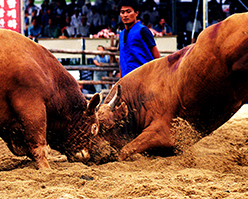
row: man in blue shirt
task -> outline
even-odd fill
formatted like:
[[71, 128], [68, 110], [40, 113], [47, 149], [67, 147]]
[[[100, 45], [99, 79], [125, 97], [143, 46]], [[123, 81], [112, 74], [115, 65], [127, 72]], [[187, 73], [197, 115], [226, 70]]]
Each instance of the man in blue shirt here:
[[156, 58], [160, 58], [160, 54], [158, 50], [153, 36], [150, 30], [145, 26], [141, 24], [137, 17], [139, 13], [139, 3], [135, 0], [121, 0], [118, 5], [118, 8], [120, 12], [120, 16], [123, 23], [124, 23], [125, 29], [120, 33], [119, 38], [120, 62], [120, 67], [121, 77], [123, 77], [127, 74], [133, 70], [146, 63]]
[[162, 18], [164, 17], [160, 18], [159, 23], [154, 27], [154, 31], [155, 30], [158, 32], [162, 33], [164, 35], [172, 35], [172, 31], [171, 27], [167, 24], [164, 18]]
[[28, 29], [28, 37], [33, 40], [37, 42], [37, 38], [40, 37], [41, 37], [41, 33], [42, 29], [40, 25], [38, 24], [37, 19], [38, 18], [33, 18], [32, 21], [32, 27], [31, 25]]
[[[98, 55], [94, 57], [93, 62], [96, 66], [100, 67], [105, 63], [109, 63], [110, 61], [110, 56], [108, 55]], [[97, 81], [101, 81], [102, 79], [102, 77], [104, 77], [108, 75], [108, 72], [106, 71], [94, 71], [93, 76], [93, 80]], [[98, 85], [94, 85], [95, 87], [96, 92], [100, 93], [102, 89], [107, 89], [107, 85], [101, 84], [103, 85], [99, 84]], [[105, 48], [101, 45], [100, 44], [97, 48], [98, 51], [105, 51]]]

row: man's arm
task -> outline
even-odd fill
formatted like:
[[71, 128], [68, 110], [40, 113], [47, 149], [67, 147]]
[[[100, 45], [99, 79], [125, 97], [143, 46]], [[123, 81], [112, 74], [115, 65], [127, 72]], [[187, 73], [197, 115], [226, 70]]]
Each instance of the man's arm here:
[[159, 58], [160, 58], [160, 52], [158, 50], [157, 46], [153, 46], [153, 48], [152, 46], [150, 50], [154, 58], [154, 59]]
[[95, 58], [93, 61], [93, 62], [95, 65], [100, 67], [102, 64], [103, 63], [99, 63]]
[[160, 54], [158, 50], [153, 36], [151, 32], [147, 27], [143, 27], [141, 30], [141, 36], [143, 40], [144, 40], [148, 47], [154, 58], [154, 59], [159, 58], [160, 58]]
[[119, 77], [121, 78], [122, 77], [121, 70], [120, 61], [120, 57], [118, 61], [119, 65]]

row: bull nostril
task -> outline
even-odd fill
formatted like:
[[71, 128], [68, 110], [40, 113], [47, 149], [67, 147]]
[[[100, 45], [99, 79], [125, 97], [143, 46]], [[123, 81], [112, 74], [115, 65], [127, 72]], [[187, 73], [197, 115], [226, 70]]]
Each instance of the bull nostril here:
[[88, 151], [89, 150], [84, 149], [81, 151], [76, 153], [74, 156], [75, 159], [73, 160], [76, 161], [85, 162], [89, 160], [90, 159], [90, 155]]
[[75, 154], [75, 157], [77, 161], [82, 161], [83, 159], [82, 153], [80, 152], [79, 152]]

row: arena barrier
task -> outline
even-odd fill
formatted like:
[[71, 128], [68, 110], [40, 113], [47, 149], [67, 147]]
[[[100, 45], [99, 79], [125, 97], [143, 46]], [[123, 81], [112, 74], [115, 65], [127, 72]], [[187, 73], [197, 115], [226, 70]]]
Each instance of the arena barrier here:
[[[66, 65], [62, 63], [66, 69], [70, 72], [80, 85], [86, 85], [105, 84], [114, 85], [119, 78], [111, 77], [103, 77], [102, 81], [84, 80], [80, 79], [80, 71], [107, 71], [111, 72], [115, 71], [118, 72], [119, 70], [118, 63], [113, 63], [114, 57], [118, 58], [119, 54], [117, 46], [118, 46], [118, 39], [114, 38], [104, 39], [106, 38], [75, 38], [59, 39], [43, 38], [39, 38], [38, 43], [48, 49], [54, 56], [60, 60], [63, 59], [75, 59], [79, 60], [77, 65]], [[155, 39], [158, 49], [160, 52], [161, 56], [165, 56], [177, 51], [177, 45], [176, 36], [166, 36], [162, 37], [155, 37]], [[97, 67], [92, 63], [92, 59], [96, 56], [102, 54], [111, 55], [110, 64], [104, 64], [103, 67]], [[96, 50], [99, 44], [105, 47], [106, 51], [100, 52]]]
[[[82, 51], [82, 50], [86, 52], [96, 51], [98, 45], [102, 45], [106, 47], [116, 47], [118, 44], [118, 38], [68, 38], [64, 39], [50, 38], [38, 38], [38, 43], [42, 45], [48, 49], [64, 50], [77, 51]], [[172, 53], [173, 52], [177, 51], [177, 36], [173, 35], [174, 36], [155, 37], [155, 39], [159, 52], [160, 50], [161, 56], [164, 56]], [[70, 54], [62, 52], [54, 52], [55, 57], [60, 58], [77, 58], [81, 59], [80, 64], [91, 64], [89, 63], [88, 62], [89, 58], [93, 58], [94, 54], [87, 53], [81, 54], [74, 54], [72, 53]], [[110, 49], [112, 48], [108, 49], [106, 50], [112, 50]]]

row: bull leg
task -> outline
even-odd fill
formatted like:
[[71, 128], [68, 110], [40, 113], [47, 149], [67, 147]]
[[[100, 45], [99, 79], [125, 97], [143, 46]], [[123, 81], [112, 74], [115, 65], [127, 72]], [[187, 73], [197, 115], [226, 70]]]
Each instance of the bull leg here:
[[149, 149], [151, 149], [157, 147], [174, 147], [175, 145], [175, 139], [173, 135], [172, 136], [170, 130], [171, 126], [170, 125], [166, 125], [163, 121], [163, 127], [161, 124], [160, 122], [155, 122], [151, 123], [151, 125], [142, 131], [142, 133], [131, 142], [125, 145], [121, 150], [119, 156], [119, 161], [125, 160], [128, 157], [135, 153], [141, 153]]
[[12, 100], [12, 105], [15, 111], [18, 118], [24, 129], [23, 133], [25, 141], [28, 147], [29, 153], [31, 154], [30, 157], [35, 160], [37, 164], [39, 169], [46, 168], [50, 168], [47, 159], [48, 153], [48, 149], [46, 139], [46, 108], [43, 100], [38, 99], [34, 99], [30, 96], [26, 97], [19, 96], [16, 100]]

